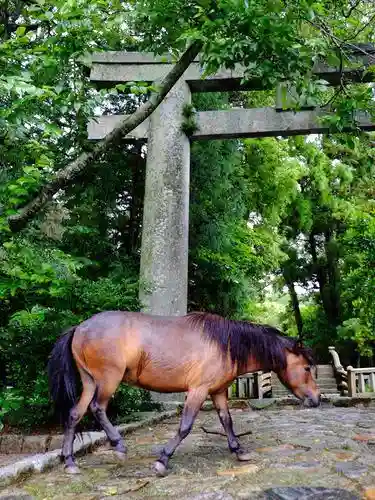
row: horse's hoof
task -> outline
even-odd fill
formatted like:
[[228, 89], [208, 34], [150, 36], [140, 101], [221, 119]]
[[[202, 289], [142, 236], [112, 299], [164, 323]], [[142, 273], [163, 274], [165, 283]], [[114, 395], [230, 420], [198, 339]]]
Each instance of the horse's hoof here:
[[167, 468], [164, 464], [159, 461], [156, 461], [153, 465], [153, 470], [159, 478], [160, 477], [165, 477], [167, 474]]
[[78, 466], [76, 465], [67, 465], [69, 466], [65, 466], [64, 471], [65, 473], [70, 474], [81, 474], [81, 472]]
[[237, 453], [236, 452], [237, 460], [242, 461], [247, 461], [251, 460], [252, 456], [252, 454], [247, 452], [242, 451]]

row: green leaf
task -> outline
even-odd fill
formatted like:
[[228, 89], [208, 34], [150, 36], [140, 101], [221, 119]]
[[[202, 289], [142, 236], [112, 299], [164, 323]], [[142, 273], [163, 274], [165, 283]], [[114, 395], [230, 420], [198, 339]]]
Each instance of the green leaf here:
[[25, 26], [21, 26], [17, 28], [16, 33], [17, 36], [22, 36], [24, 35], [26, 31], [26, 27]]

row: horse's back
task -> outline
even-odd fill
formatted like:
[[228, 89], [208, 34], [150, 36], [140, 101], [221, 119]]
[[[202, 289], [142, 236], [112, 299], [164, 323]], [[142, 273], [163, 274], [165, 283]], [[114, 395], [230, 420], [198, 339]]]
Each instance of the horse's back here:
[[159, 360], [166, 366], [171, 362], [175, 363], [176, 357], [181, 360], [190, 356], [190, 350], [200, 342], [200, 335], [188, 328], [181, 317], [171, 317], [155, 316], [137, 312], [115, 311], [107, 311], [96, 314], [79, 325], [75, 331], [72, 347], [77, 356], [84, 351], [84, 358], [89, 355], [105, 358], [114, 357], [122, 362], [126, 363], [127, 367], [133, 366], [139, 363], [141, 358]]
[[96, 314], [78, 326], [73, 339], [73, 353], [78, 364], [86, 363], [89, 372], [102, 373], [114, 372], [125, 382], [161, 392], [171, 392], [186, 391], [189, 387], [199, 385], [205, 377], [210, 386], [219, 385], [226, 380], [227, 375], [223, 373], [222, 363], [218, 362], [221, 357], [215, 345], [206, 341], [200, 329], [195, 327], [184, 317], [171, 317], [155, 316], [136, 312], [109, 311]]

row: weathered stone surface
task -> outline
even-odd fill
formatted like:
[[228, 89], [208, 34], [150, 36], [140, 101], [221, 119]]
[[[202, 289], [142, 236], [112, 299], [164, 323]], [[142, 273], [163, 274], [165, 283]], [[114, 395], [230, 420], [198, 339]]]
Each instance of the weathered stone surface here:
[[13, 493], [2, 495], [0, 492], [0, 500], [35, 500], [35, 497], [32, 496], [24, 493], [25, 492], [13, 492]]
[[219, 491], [215, 492], [207, 493], [202, 493], [197, 495], [184, 497], [184, 500], [233, 500], [233, 496], [227, 493]]
[[[375, 500], [371, 491], [374, 487], [375, 466], [373, 449], [364, 441], [353, 440], [358, 431], [357, 422], [362, 421], [375, 422], [375, 409], [324, 407], [320, 409], [271, 409], [264, 411], [232, 411], [236, 433], [251, 429], [254, 433], [240, 438], [243, 448], [251, 452], [251, 461], [241, 464], [229, 453], [226, 437], [205, 434], [201, 428], [202, 424], [206, 429], [222, 430], [215, 411], [200, 413], [191, 433], [182, 443], [171, 460], [167, 478], [156, 478], [151, 468], [155, 458], [151, 452], [153, 447], [161, 448], [170, 437], [174, 435], [178, 427], [178, 418], [144, 428], [136, 428], [126, 438], [128, 449], [128, 459], [120, 465], [105, 446], [78, 459], [82, 473], [79, 477], [67, 478], [61, 466], [39, 475], [35, 474], [20, 483], [19, 490], [40, 500], [51, 498], [51, 491], [56, 492], [53, 496], [54, 500], [98, 500], [106, 498], [137, 500], [156, 498], [193, 500], [220, 499], [226, 500], [315, 499], [331, 499], [344, 500], [364, 498]], [[312, 446], [317, 439], [324, 443], [324, 448]]]
[[25, 454], [42, 453], [60, 448], [61, 448], [63, 436], [61, 435], [29, 435], [8, 434], [0, 436], [0, 454], [16, 454], [21, 453]]
[[283, 444], [278, 446], [270, 447], [258, 448], [257, 447], [256, 452], [277, 455], [293, 455], [300, 452], [301, 451], [300, 449], [296, 449], [293, 445], [287, 444]]
[[24, 454], [0, 454], [0, 468], [2, 468], [6, 466], [24, 458]]
[[43, 453], [47, 450], [46, 449], [47, 436], [39, 435], [35, 435], [37, 436], [25, 436], [22, 447], [22, 452], [25, 453]]
[[374, 422], [368, 421], [361, 421], [356, 424], [359, 428], [370, 429], [374, 426]]
[[367, 442], [375, 439], [375, 434], [359, 434], [354, 437], [355, 442], [356, 441]]
[[353, 459], [355, 455], [351, 452], [340, 451], [338, 452], [334, 452], [337, 459], [337, 460], [344, 461], [351, 460]]
[[298, 469], [307, 471], [308, 470], [315, 470], [321, 467], [321, 463], [317, 461], [315, 462], [295, 462], [286, 464], [284, 463], [279, 463], [273, 464], [274, 467], [279, 468], [284, 468], [286, 467], [292, 469]]
[[62, 447], [63, 437], [62, 433], [61, 435], [56, 435], [50, 436], [46, 443], [47, 451], [51, 451], [56, 450]]
[[237, 476], [245, 474], [252, 474], [256, 473], [259, 469], [258, 465], [252, 464], [248, 464], [240, 467], [229, 468], [231, 469], [219, 470], [217, 471], [217, 475], [222, 476]]
[[[106, 115], [94, 118], [88, 121], [87, 131], [89, 140], [100, 140], [106, 137], [107, 134], [124, 119], [126, 115]], [[146, 140], [148, 136], [149, 126], [149, 119], [147, 119], [143, 122], [126, 136], [126, 140], [132, 141], [142, 139]]]
[[[170, 55], [155, 56], [155, 54], [134, 52], [112, 51], [105, 53], [98, 53], [93, 56], [93, 63], [90, 76], [90, 80], [102, 83], [132, 81], [153, 81], [164, 77], [170, 69], [173, 62]], [[197, 58], [185, 72], [184, 76], [189, 83], [193, 91], [205, 92], [210, 91], [249, 90], [264, 89], [264, 82], [259, 79], [252, 79], [243, 84], [244, 68], [238, 65], [232, 70], [220, 70], [204, 79], [202, 77], [202, 69]], [[372, 65], [372, 57], [365, 55], [359, 50], [352, 56], [354, 61], [364, 66], [360, 70], [356, 67], [354, 71], [344, 64], [344, 69], [328, 65], [321, 61], [315, 63], [314, 70], [315, 75], [328, 81], [332, 84], [339, 85], [342, 75], [349, 78], [353, 81], [373, 81], [373, 74], [369, 71], [365, 71], [367, 66]], [[366, 50], [370, 49], [366, 45]]]
[[341, 500], [359, 500], [360, 497], [348, 491], [321, 487], [314, 488], [296, 487], [294, 488], [272, 488], [265, 491], [265, 499], [270, 500]]
[[188, 237], [189, 213], [190, 146], [188, 137], [181, 131], [183, 107], [191, 101], [190, 91], [186, 83], [181, 80], [169, 93], [167, 97], [151, 116], [147, 160], [140, 274], [140, 298], [144, 311], [158, 315], [185, 315], [187, 308]]
[[[8, 484], [22, 474], [36, 472], [42, 472], [60, 463], [61, 449], [32, 455], [28, 454], [16, 455], [14, 462], [5, 461], [5, 466], [0, 467], [0, 488]], [[104, 432], [93, 432], [89, 433], [83, 433], [83, 440], [76, 439], [74, 445], [74, 452], [82, 453], [92, 450], [93, 445], [97, 446], [107, 442]], [[150, 416], [142, 421], [131, 424], [120, 425], [118, 428], [121, 434], [125, 434], [141, 428], [144, 424], [152, 425], [167, 418], [175, 415], [175, 411], [167, 411]]]
[[5, 434], [0, 437], [0, 453], [3, 454], [13, 454], [13, 453], [17, 454], [22, 452], [22, 447], [24, 439], [23, 435], [11, 434]]
[[351, 479], [355, 479], [359, 478], [369, 470], [366, 466], [359, 464], [355, 462], [342, 462], [336, 465], [336, 470], [341, 473], [345, 476]]
[[267, 408], [273, 406], [276, 402], [276, 400], [271, 398], [267, 399], [259, 400], [249, 400], [249, 405], [252, 409], [257, 410], [259, 410]]
[[[328, 127], [322, 124], [319, 119], [322, 113], [316, 110], [305, 110], [296, 112], [288, 111], [281, 113], [270, 107], [262, 108], [221, 110], [215, 111], [200, 111], [196, 115], [198, 130], [192, 134], [192, 140], [224, 139], [250, 137], [283, 136], [299, 134], [323, 133], [328, 131]], [[126, 116], [117, 115], [113, 116], [104, 116], [89, 122], [88, 130], [89, 138], [93, 140], [101, 140]], [[127, 140], [142, 139], [147, 140], [149, 132], [146, 122], [135, 129], [127, 136]], [[358, 126], [363, 130], [375, 130], [375, 124], [364, 113], [357, 113]]]

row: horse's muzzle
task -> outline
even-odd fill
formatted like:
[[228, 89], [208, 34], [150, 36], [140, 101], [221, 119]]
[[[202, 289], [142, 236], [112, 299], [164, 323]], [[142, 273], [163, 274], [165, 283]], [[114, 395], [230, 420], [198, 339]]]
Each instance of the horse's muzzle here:
[[320, 394], [316, 394], [318, 395], [310, 395], [305, 398], [303, 403], [305, 407], [312, 408], [319, 407], [321, 403], [321, 398]]

